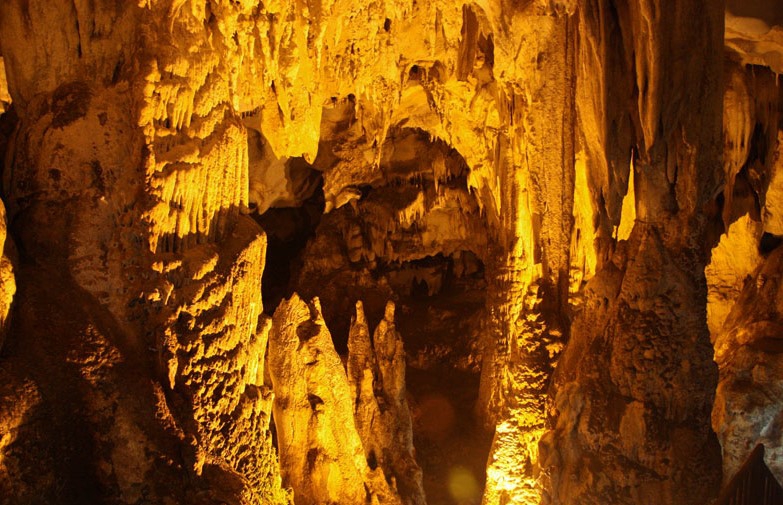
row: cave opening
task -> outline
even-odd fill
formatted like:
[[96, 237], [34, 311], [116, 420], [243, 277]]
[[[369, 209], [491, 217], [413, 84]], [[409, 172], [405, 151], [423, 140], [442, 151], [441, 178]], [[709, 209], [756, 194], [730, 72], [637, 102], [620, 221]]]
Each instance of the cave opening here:
[[[479, 338], [486, 300], [486, 285], [483, 262], [470, 251], [457, 251], [451, 255], [438, 254], [421, 260], [401, 265], [389, 275], [399, 294], [400, 316], [397, 324], [404, 339], [408, 356], [407, 385], [413, 422], [414, 440], [418, 461], [423, 470], [424, 486], [429, 504], [443, 504], [480, 503], [485, 477], [485, 468], [492, 436], [485, 432], [474, 410], [479, 393], [480, 365]], [[467, 496], [453, 495], [453, 482], [456, 477], [470, 484]]]
[[311, 195], [303, 200], [299, 206], [269, 208], [264, 214], [252, 213], [253, 219], [265, 230], [267, 237], [266, 264], [262, 279], [262, 297], [265, 312], [270, 316], [282, 299], [290, 297], [293, 293], [291, 283], [292, 273], [297, 270], [297, 263], [301, 261], [300, 257], [308, 242], [314, 235], [324, 210], [323, 178], [314, 169], [312, 176], [317, 180], [317, 185]]
[[[390, 300], [396, 304], [396, 326], [403, 339], [407, 363], [406, 372], [407, 398], [411, 413], [417, 461], [422, 470], [427, 504], [479, 503], [485, 479], [485, 467], [491, 444], [491, 433], [486, 432], [474, 408], [479, 396], [482, 324], [487, 310], [485, 264], [487, 254], [486, 219], [467, 183], [468, 167], [462, 155], [443, 141], [415, 128], [393, 128], [382, 146], [380, 169], [383, 179], [352, 180], [346, 190], [327, 180], [331, 192], [350, 192], [355, 198], [320, 216], [322, 192], [307, 201], [319, 218], [307, 220], [309, 226], [303, 226], [293, 249], [280, 246], [274, 230], [269, 229], [268, 271], [279, 269], [276, 294], [264, 292], [264, 302], [268, 309], [295, 291], [305, 299], [320, 298], [322, 312], [337, 352], [345, 358], [348, 352], [348, 337], [356, 301], [361, 301], [371, 331], [383, 320], [386, 303]], [[454, 496], [449, 487], [455, 476], [471, 483], [472, 496]], [[272, 209], [259, 218], [281, 221], [283, 215], [298, 216], [308, 211]], [[319, 159], [332, 159], [319, 150]], [[264, 290], [273, 282], [264, 278]]]

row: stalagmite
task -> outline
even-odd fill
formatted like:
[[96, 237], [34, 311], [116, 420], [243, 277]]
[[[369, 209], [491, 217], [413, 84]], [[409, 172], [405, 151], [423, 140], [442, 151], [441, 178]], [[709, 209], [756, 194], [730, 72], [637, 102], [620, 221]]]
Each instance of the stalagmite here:
[[273, 409], [284, 484], [293, 488], [296, 503], [308, 504], [327, 503], [400, 503], [396, 490], [388, 485], [381, 469], [369, 467], [359, 434], [354, 424], [352, 395], [347, 376], [339, 357], [335, 351], [317, 299], [308, 304], [296, 295], [284, 302], [275, 310], [269, 344], [268, 356], [270, 377], [276, 394]]
[[354, 419], [358, 433], [363, 445], [365, 457], [370, 467], [376, 467], [383, 461], [379, 460], [385, 457], [382, 437], [383, 425], [379, 403], [376, 397], [376, 385], [379, 378], [379, 372], [375, 352], [372, 346], [371, 336], [366, 320], [362, 303], [356, 302], [356, 314], [352, 320], [347, 344], [348, 348], [347, 375], [352, 394]]
[[[377, 367], [375, 382], [380, 385], [376, 395], [379, 407], [379, 429], [374, 435], [373, 445], [379, 450], [376, 456], [380, 461], [381, 467], [393, 477], [401, 495], [407, 503], [414, 505], [423, 505], [425, 501], [421, 471], [415, 459], [411, 418], [406, 397], [405, 377], [406, 359], [402, 339], [395, 325], [395, 305], [388, 301], [384, 314], [373, 335], [373, 350]], [[357, 319], [359, 310], [357, 306]]]

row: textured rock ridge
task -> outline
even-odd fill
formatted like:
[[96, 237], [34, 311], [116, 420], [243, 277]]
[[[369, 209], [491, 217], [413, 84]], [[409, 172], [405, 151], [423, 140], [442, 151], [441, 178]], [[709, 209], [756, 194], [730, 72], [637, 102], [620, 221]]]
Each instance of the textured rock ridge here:
[[393, 480], [404, 503], [419, 505], [426, 503], [423, 491], [422, 473], [416, 461], [413, 443], [411, 416], [406, 397], [405, 378], [406, 359], [402, 340], [395, 326], [395, 305], [388, 301], [383, 318], [377, 327], [371, 341], [362, 303], [357, 301], [355, 316], [352, 321], [348, 343], [349, 354], [347, 367], [348, 379], [353, 392], [354, 416], [358, 432], [363, 444], [369, 466], [379, 466], [384, 472], [388, 480]]
[[[692, 301], [706, 299], [702, 270], [707, 261], [700, 245], [706, 236], [700, 209], [712, 198], [710, 190], [720, 178], [721, 89], [720, 84], [723, 14], [719, 3], [679, 2], [674, 9], [657, 12], [655, 3], [641, 1], [622, 7], [611, 2], [593, 2], [582, 11], [586, 34], [617, 24], [622, 29], [597, 39], [601, 51], [619, 59], [614, 69], [605, 66], [605, 56], [593, 70], [606, 79], [605, 95], [593, 91], [592, 96], [637, 95], [636, 102], [619, 125], [611, 121], [612, 106], [593, 108], [596, 102], [578, 103], [582, 121], [599, 118], [590, 128], [601, 132], [593, 138], [593, 148], [600, 145], [599, 162], [632, 151], [636, 223], [628, 238], [613, 245], [584, 290], [584, 303], [572, 322], [570, 340], [556, 369], [555, 390], [556, 427], [541, 442], [542, 458], [551, 469], [551, 500], [555, 503], [691, 503], [693, 496], [714, 496], [719, 488], [719, 448], [707, 422], [717, 377], [704, 316], [704, 306]], [[717, 77], [703, 82], [692, 71], [710, 66], [707, 75]], [[626, 134], [615, 139], [605, 127], [622, 127]], [[705, 113], [697, 116], [685, 109], [685, 102]], [[612, 72], [624, 67], [626, 77], [616, 79]], [[619, 33], [623, 44], [610, 45], [608, 41]], [[623, 170], [628, 162], [620, 160], [613, 170]], [[682, 66], [666, 63], [671, 60], [692, 62]], [[618, 140], [631, 141], [625, 146], [614, 147]], [[645, 35], [651, 30], [658, 34], [655, 39]], [[690, 21], [699, 18], [697, 29]]]
[[[73, 357], [60, 375], [31, 376], [24, 370], [37, 351], [23, 342], [8, 351], [16, 384], [34, 384], [40, 394], [39, 417], [53, 410], [66, 409], [55, 428], [82, 416], [84, 429], [54, 434], [34, 423], [16, 438], [17, 447], [28, 447], [42, 431], [54, 447], [85, 444], [84, 476], [60, 472], [52, 459], [42, 458], [41, 474], [54, 477], [35, 480], [25, 496], [53, 497], [62, 486], [93, 499], [104, 498], [130, 503], [141, 500], [201, 503], [286, 503], [290, 500], [281, 489], [278, 464], [268, 428], [272, 398], [263, 385], [263, 361], [267, 327], [258, 323], [262, 308], [260, 290], [266, 243], [260, 228], [239, 212], [247, 203], [247, 141], [240, 114], [232, 108], [238, 90], [223, 79], [238, 62], [228, 55], [218, 27], [203, 24], [211, 15], [200, 6], [171, 2], [131, 3], [13, 2], [0, 5], [0, 41], [18, 125], [8, 144], [9, 169], [3, 173], [10, 220], [27, 263], [61, 269], [60, 286], [85, 308], [100, 307], [95, 323], [78, 312], [101, 346], [77, 346], [83, 328], [64, 326], [62, 339], [48, 348]], [[93, 360], [115, 372], [101, 375], [91, 388], [82, 387], [79, 376], [92, 374]], [[57, 402], [58, 381], [74, 387], [74, 408]], [[28, 313], [44, 314], [47, 305], [27, 292]], [[223, 22], [236, 16], [241, 6], [214, 5]], [[123, 373], [133, 375], [131, 392], [122, 394]], [[29, 282], [42, 282], [32, 267], [27, 268]], [[34, 336], [44, 332], [39, 326], [27, 327]], [[31, 315], [20, 324], [33, 325]]]
[[242, 491], [243, 500], [249, 503], [284, 503], [289, 501], [281, 490], [269, 426], [271, 418], [272, 392], [264, 382], [265, 358], [270, 322], [262, 313], [259, 282], [264, 268], [265, 237], [251, 220], [241, 220], [219, 251], [212, 244], [193, 247], [174, 261], [162, 261], [157, 265], [172, 287], [176, 282], [181, 288], [170, 293], [169, 304], [177, 309], [168, 314], [161, 331], [157, 336], [160, 364], [166, 373], [176, 407], [183, 419], [189, 419], [184, 433], [195, 438], [195, 471], [202, 472], [205, 466], [227, 467], [243, 477], [245, 487]]
[[[393, 304], [376, 332], [374, 348], [370, 346], [369, 334], [359, 308], [354, 327], [353, 352], [348, 359], [348, 375], [335, 349], [316, 298], [309, 305], [296, 295], [283, 301], [275, 312], [269, 344], [269, 371], [275, 393], [274, 420], [280, 454], [283, 482], [293, 488], [295, 503], [423, 503], [420, 472], [413, 459], [409, 414], [404, 402], [404, 358], [399, 337], [393, 330]], [[376, 398], [375, 379], [382, 393]], [[399, 419], [408, 415], [407, 426]], [[367, 339], [359, 336], [364, 329]], [[372, 366], [377, 363], [378, 376]]]

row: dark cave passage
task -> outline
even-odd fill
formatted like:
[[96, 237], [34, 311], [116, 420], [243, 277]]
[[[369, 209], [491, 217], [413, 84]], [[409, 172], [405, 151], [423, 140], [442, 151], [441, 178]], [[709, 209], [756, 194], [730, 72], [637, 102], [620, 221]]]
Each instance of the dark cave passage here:
[[[414, 443], [424, 476], [424, 486], [429, 505], [480, 504], [485, 478], [485, 468], [493, 434], [486, 432], [476, 414], [475, 407], [479, 392], [480, 366], [480, 330], [486, 299], [486, 288], [483, 265], [472, 253], [464, 251], [454, 257], [438, 255], [424, 262], [427, 272], [438, 266], [443, 276], [431, 278], [429, 284], [422, 276], [413, 278], [409, 294], [400, 294], [398, 326], [404, 340], [408, 357], [407, 384], [414, 429]], [[437, 291], [431, 294], [432, 284], [436, 285]], [[471, 265], [468, 270], [463, 269], [465, 264]]]
[[[467, 189], [467, 164], [457, 151], [420, 130], [393, 130], [384, 148], [382, 167], [385, 179], [352, 187], [357, 199], [325, 214], [322, 184], [301, 207], [271, 208], [256, 218], [269, 236], [267, 264], [263, 280], [263, 296], [266, 312], [271, 314], [282, 298], [290, 297], [295, 291], [307, 301], [317, 296], [335, 348], [344, 359], [348, 352], [347, 342], [355, 304], [361, 300], [370, 330], [380, 323], [388, 300], [396, 303], [395, 324], [403, 339], [407, 362], [406, 387], [412, 418], [416, 458], [422, 470], [428, 505], [480, 504], [491, 440], [473, 409], [478, 399], [481, 363], [480, 332], [487, 302], [484, 260], [486, 253], [485, 221], [472, 194]], [[463, 201], [462, 206], [441, 206], [448, 194]]]
[[293, 272], [308, 242], [313, 236], [323, 214], [324, 200], [321, 180], [312, 196], [308, 197], [299, 207], [271, 208], [261, 215], [253, 213], [253, 217], [267, 234], [266, 264], [262, 280], [262, 296], [265, 312], [270, 316], [282, 299], [292, 296], [291, 281]]

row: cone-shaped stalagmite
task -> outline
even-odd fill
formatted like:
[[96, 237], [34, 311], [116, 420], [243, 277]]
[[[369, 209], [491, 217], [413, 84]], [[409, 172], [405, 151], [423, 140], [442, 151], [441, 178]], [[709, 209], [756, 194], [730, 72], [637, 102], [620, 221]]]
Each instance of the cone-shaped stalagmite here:
[[319, 301], [315, 299], [308, 304], [295, 294], [291, 299], [283, 301], [275, 312], [269, 341], [268, 358], [269, 373], [275, 393], [273, 413], [284, 485], [293, 487], [296, 504], [345, 503], [400, 503], [394, 489], [389, 487], [381, 470], [368, 467], [361, 439], [355, 427], [351, 388], [341, 361], [333, 346], [330, 334], [323, 319]]
[[393, 478], [400, 495], [406, 503], [419, 505], [425, 503], [421, 470], [415, 460], [411, 418], [406, 397], [405, 378], [406, 361], [401, 337], [395, 326], [395, 305], [388, 301], [383, 318], [376, 329], [371, 343], [362, 303], [356, 302], [356, 315], [352, 322], [348, 343], [349, 349], [348, 366], [349, 380], [354, 388], [354, 399], [356, 424], [363, 442], [368, 462], [372, 465], [379, 465], [389, 478]]

